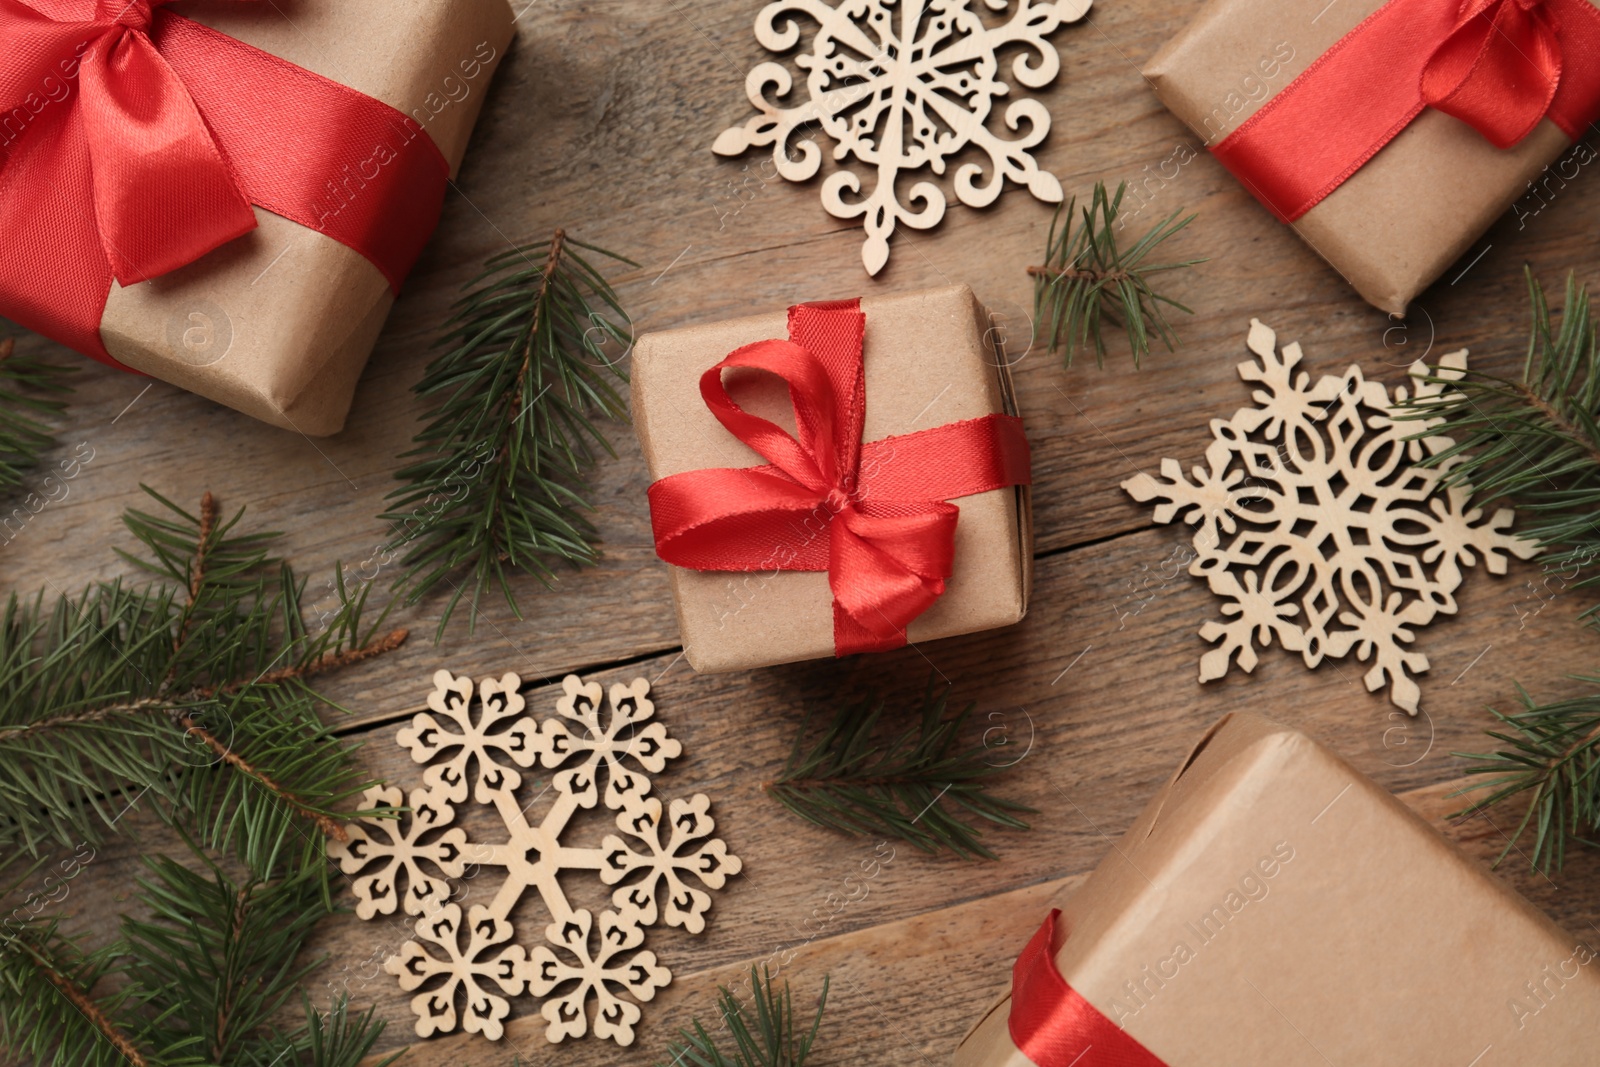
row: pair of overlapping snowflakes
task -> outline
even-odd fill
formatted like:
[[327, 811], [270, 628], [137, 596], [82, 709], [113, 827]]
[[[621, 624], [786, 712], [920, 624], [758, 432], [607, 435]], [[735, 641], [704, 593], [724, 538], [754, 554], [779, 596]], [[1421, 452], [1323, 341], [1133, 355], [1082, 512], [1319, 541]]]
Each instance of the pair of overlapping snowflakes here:
[[[646, 928], [662, 922], [701, 933], [711, 897], [742, 864], [714, 834], [706, 795], [666, 804], [651, 795], [652, 780], [682, 748], [657, 721], [645, 679], [610, 686], [610, 719], [602, 721], [602, 685], [567, 675], [554, 717], [539, 722], [526, 714], [517, 674], [479, 682], [440, 670], [424, 711], [397, 735], [399, 744], [427, 769], [400, 819], [365, 818], [350, 827], [349, 841], [330, 844], [330, 853], [352, 879], [360, 919], [403, 912], [417, 917], [412, 938], [384, 966], [413, 997], [419, 1037], [462, 1029], [498, 1040], [513, 997], [526, 992], [545, 999], [541, 1011], [552, 1043], [592, 1031], [596, 1037], [631, 1045], [641, 1008], [672, 976], [643, 945]], [[570, 906], [557, 877], [564, 870], [593, 871], [613, 891], [611, 908], [596, 915]], [[494, 806], [509, 833], [504, 843], [474, 843], [451, 821], [469, 795], [476, 804]], [[474, 866], [504, 868], [505, 879], [493, 900], [462, 911], [448, 884]], [[604, 801], [620, 833], [606, 835], [598, 848], [569, 846], [560, 840], [572, 817]], [[529, 948], [517, 942], [508, 915], [529, 889], [540, 894], [549, 916], [544, 943]], [[535, 824], [516, 795], [525, 770], [537, 764], [553, 772], [551, 809]], [[402, 807], [401, 789], [376, 786], [363, 797], [367, 808]]]

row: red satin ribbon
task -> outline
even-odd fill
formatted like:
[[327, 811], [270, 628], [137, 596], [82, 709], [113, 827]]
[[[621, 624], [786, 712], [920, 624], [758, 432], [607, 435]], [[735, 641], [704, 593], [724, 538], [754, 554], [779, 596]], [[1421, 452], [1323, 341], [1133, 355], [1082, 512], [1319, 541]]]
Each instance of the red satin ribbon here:
[[[711, 571], [828, 571], [833, 598], [836, 655], [902, 647], [907, 624], [936, 602], [953, 570], [954, 538], [959, 509], [948, 500], [1031, 482], [1029, 451], [1020, 418], [992, 415], [862, 444], [865, 390], [862, 347], [865, 319], [857, 300], [792, 306], [788, 318], [789, 340], [762, 341], [740, 348], [701, 376], [701, 397], [723, 426], [771, 463], [753, 468], [696, 470], [664, 478], [648, 488], [657, 553], [672, 565]], [[736, 406], [723, 385], [724, 369], [753, 368], [777, 375], [787, 383], [799, 437]]]
[[1013, 968], [1013, 986], [1008, 1027], [1013, 1043], [1037, 1067], [1167, 1067], [1162, 1061], [1069, 986], [1055, 965], [1055, 931], [1060, 909], [1053, 909], [1019, 956]]
[[388, 105], [159, 7], [168, 0], [0, 0], [0, 235], [0, 314], [113, 366], [98, 331], [112, 279], [128, 286], [165, 274], [256, 228], [252, 203], [333, 238], [363, 254], [398, 288], [438, 221], [449, 169], [435, 143], [414, 121]]
[[1283, 221], [1294, 222], [1345, 181], [1430, 106], [1468, 122], [1498, 148], [1517, 145], [1545, 117], [1575, 141], [1600, 114], [1600, 12], [1587, 0], [1390, 0], [1339, 41], [1213, 150], [1218, 160]]

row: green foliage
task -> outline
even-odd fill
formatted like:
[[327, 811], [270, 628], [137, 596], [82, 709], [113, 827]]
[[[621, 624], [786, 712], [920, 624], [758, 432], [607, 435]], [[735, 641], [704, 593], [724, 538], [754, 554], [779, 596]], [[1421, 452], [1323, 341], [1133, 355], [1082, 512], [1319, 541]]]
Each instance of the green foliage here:
[[556, 560], [584, 566], [598, 559], [583, 481], [599, 450], [612, 451], [594, 418], [626, 418], [626, 405], [615, 385], [627, 380], [607, 347], [629, 344], [628, 318], [601, 272], [579, 249], [630, 267], [632, 262], [575, 240], [558, 230], [547, 244], [516, 249], [492, 258], [459, 304], [442, 340], [450, 349], [431, 364], [414, 391], [434, 405], [413, 449], [401, 458], [414, 460], [395, 475], [407, 485], [389, 495], [390, 509], [382, 516], [395, 530], [387, 552], [401, 555], [402, 585], [413, 603], [443, 585], [452, 588], [439, 624], [440, 636], [461, 599], [470, 593], [469, 626], [485, 591], [496, 587], [521, 617], [509, 582], [514, 572], [533, 574], [549, 585]]
[[[1530, 830], [1534, 836], [1531, 865], [1547, 872], [1562, 868], [1569, 840], [1595, 844], [1589, 837], [1600, 825], [1600, 692], [1540, 706], [1519, 685], [1518, 690], [1523, 711], [1509, 715], [1490, 709], [1503, 728], [1486, 732], [1504, 747], [1494, 753], [1456, 754], [1476, 761], [1468, 773], [1489, 776], [1477, 789], [1491, 790], [1460, 814], [1473, 815], [1511, 797], [1528, 794], [1528, 808], [1498, 860], [1503, 860]], [[1600, 677], [1584, 677], [1580, 680], [1600, 687]]]
[[780, 993], [764, 966], [759, 973], [752, 964], [753, 1010], [745, 1005], [726, 987], [719, 987], [718, 1008], [735, 1050], [730, 1054], [722, 1050], [698, 1018], [692, 1022], [692, 1031], [680, 1030], [681, 1043], [668, 1044], [667, 1059], [655, 1067], [804, 1067], [820, 1029], [828, 993], [828, 980], [825, 976], [811, 1028], [802, 1035], [797, 1034], [790, 988], [786, 979]]
[[301, 583], [286, 564], [269, 556], [272, 535], [241, 531], [242, 511], [224, 523], [208, 493], [197, 516], [148, 490], [162, 508], [154, 514], [130, 510], [123, 521], [143, 550], [124, 557], [152, 576], [145, 582], [101, 581], [75, 594], [10, 599], [0, 620], [0, 868], [105, 839], [128, 829], [120, 820], [135, 803], [163, 818], [182, 845], [180, 857], [147, 852], [135, 895], [137, 919], [126, 914], [112, 943], [89, 950], [28, 908], [13, 909], [0, 936], [0, 1043], [43, 1067], [355, 1067], [377, 1040], [382, 1025], [339, 1002], [323, 1013], [304, 1003], [305, 1024], [287, 1033], [279, 1028], [308, 963], [299, 959], [315, 922], [332, 911], [324, 846], [367, 783], [321, 717], [310, 679], [398, 648], [404, 631], [377, 636], [377, 623], [363, 623], [365, 596], [341, 591], [341, 609], [325, 633], [309, 634], [300, 612]]
[[[1546, 571], [1572, 571], [1572, 586], [1595, 585], [1597, 575], [1580, 573], [1600, 555], [1600, 362], [1588, 294], [1568, 275], [1563, 312], [1558, 326], [1538, 280], [1526, 269], [1533, 324], [1521, 380], [1502, 378], [1476, 370], [1445, 371], [1425, 379], [1441, 387], [1439, 393], [1410, 398], [1401, 417], [1429, 423], [1417, 436], [1443, 435], [1456, 443], [1425, 461], [1434, 465], [1454, 464], [1442, 476], [1450, 484], [1470, 483], [1482, 505], [1504, 498], [1519, 506], [1519, 532], [1540, 544]], [[1477, 788], [1490, 791], [1462, 813], [1475, 814], [1503, 800], [1526, 795], [1529, 806], [1501, 859], [1530, 831], [1535, 835], [1531, 865], [1548, 871], [1562, 866], [1569, 842], [1586, 842], [1600, 824], [1600, 693], [1541, 705], [1518, 686], [1521, 711], [1507, 715], [1490, 708], [1500, 728], [1487, 733], [1503, 747], [1492, 753], [1462, 754], [1475, 761], [1469, 772], [1486, 777]]]
[[32, 358], [14, 356], [14, 338], [0, 339], [0, 494], [23, 485], [27, 473], [38, 466], [43, 454], [55, 445], [52, 424], [67, 407], [62, 397], [72, 391], [68, 381], [74, 369]]
[[1126, 188], [1125, 182], [1110, 196], [1103, 183], [1096, 183], [1091, 204], [1083, 209], [1081, 222], [1075, 229], [1076, 198], [1057, 210], [1050, 228], [1044, 265], [1028, 267], [1028, 273], [1035, 277], [1035, 321], [1041, 325], [1051, 351], [1063, 350], [1066, 364], [1070, 366], [1078, 348], [1093, 346], [1098, 366], [1103, 366], [1106, 349], [1104, 333], [1108, 322], [1124, 328], [1136, 368], [1150, 351], [1152, 335], [1172, 351], [1178, 340], [1168, 320], [1165, 306], [1192, 314], [1188, 307], [1155, 291], [1150, 282], [1151, 276], [1200, 264], [1204, 259], [1155, 264], [1145, 262], [1152, 253], [1196, 218], [1176, 212], [1162, 220], [1126, 249], [1120, 246], [1118, 218]]
[[872, 698], [840, 707], [824, 732], [807, 746], [809, 718], [802, 725], [781, 775], [763, 788], [791, 812], [817, 825], [853, 835], [884, 836], [904, 841], [930, 853], [946, 849], [963, 858], [996, 858], [979, 840], [981, 828], [960, 818], [963, 812], [1004, 827], [1028, 829], [1018, 815], [1035, 810], [992, 795], [987, 786], [1005, 767], [992, 761], [996, 751], [981, 744], [970, 748], [957, 748], [958, 737], [972, 710], [971, 705], [955, 715], [946, 715], [946, 695], [930, 681], [913, 724], [886, 741], [877, 738], [886, 703]]
[[1456, 444], [1428, 459], [1435, 466], [1461, 458], [1443, 477], [1452, 484], [1470, 482], [1483, 505], [1504, 497], [1514, 499], [1521, 513], [1520, 532], [1541, 544], [1547, 568], [1586, 567], [1600, 555], [1600, 384], [1600, 353], [1587, 292], [1569, 273], [1560, 325], [1555, 324], [1543, 290], [1531, 271], [1525, 268], [1533, 321], [1521, 380], [1505, 379], [1471, 369], [1458, 376], [1448, 372], [1426, 379], [1445, 387], [1439, 396], [1414, 398], [1406, 404], [1405, 419], [1442, 419], [1438, 432], [1453, 438]]

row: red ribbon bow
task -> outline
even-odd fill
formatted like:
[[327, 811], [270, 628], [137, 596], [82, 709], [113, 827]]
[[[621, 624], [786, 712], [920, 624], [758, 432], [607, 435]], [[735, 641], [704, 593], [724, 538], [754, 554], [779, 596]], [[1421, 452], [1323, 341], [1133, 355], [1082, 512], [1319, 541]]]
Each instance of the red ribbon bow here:
[[1019, 956], [1013, 968], [1013, 985], [1008, 1027], [1014, 1045], [1037, 1067], [1166, 1067], [1165, 1063], [1069, 986], [1055, 964], [1055, 931], [1060, 909], [1053, 909]]
[[[906, 643], [905, 627], [939, 598], [953, 569], [955, 531], [960, 510], [947, 500], [1031, 482], [1029, 449], [1018, 417], [996, 414], [862, 444], [865, 392], [863, 357], [864, 315], [856, 300], [792, 306], [788, 317], [789, 340], [767, 340], [739, 348], [703, 375], [699, 386], [706, 405], [726, 429], [769, 461], [770, 465], [739, 469], [703, 469], [670, 476], [649, 486], [649, 499], [657, 552], [668, 563], [698, 570], [828, 571], [833, 598], [836, 655], [893, 649]], [[770, 372], [786, 382], [796, 418], [798, 440], [777, 425], [744, 411], [727, 395], [722, 371], [738, 367]]]
[[1589, 0], [1390, 0], [1340, 40], [1212, 151], [1283, 222], [1298, 219], [1345, 181], [1430, 106], [1468, 122], [1495, 146], [1504, 150], [1519, 143], [1546, 117], [1575, 141], [1600, 114], [1600, 13]]
[[161, 8], [169, 0], [0, 0], [0, 230], [8, 240], [0, 268], [0, 313], [110, 364], [97, 328], [113, 278], [127, 286], [170, 272], [257, 227], [252, 203], [332, 237], [368, 257], [397, 289], [437, 222], [449, 169], [437, 147], [411, 119], [388, 105]]

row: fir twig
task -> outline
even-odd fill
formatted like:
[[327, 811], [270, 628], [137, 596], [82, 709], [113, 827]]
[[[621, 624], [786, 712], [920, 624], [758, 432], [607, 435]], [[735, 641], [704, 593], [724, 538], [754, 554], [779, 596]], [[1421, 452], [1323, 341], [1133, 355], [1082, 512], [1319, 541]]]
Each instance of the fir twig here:
[[352, 595], [338, 579], [342, 607], [327, 632], [310, 636], [300, 615], [301, 582], [267, 551], [271, 535], [238, 532], [241, 513], [221, 522], [212, 501], [195, 517], [151, 491], [164, 510], [154, 515], [131, 510], [124, 521], [146, 552], [124, 556], [157, 577], [144, 586], [105, 581], [48, 603], [43, 593], [25, 602], [13, 595], [0, 616], [0, 842], [36, 856], [46, 845], [99, 841], [129, 803], [148, 794], [166, 816], [197, 821], [207, 848], [234, 847], [257, 866], [270, 866], [270, 858], [252, 852], [283, 821], [312, 824], [321, 832], [300, 845], [320, 856], [320, 834], [340, 835], [348, 804], [365, 786], [317, 710], [322, 701], [308, 686], [310, 676], [390, 651], [404, 639], [403, 630], [377, 636], [381, 623], [364, 622], [366, 590]]
[[683, 1043], [669, 1043], [666, 1060], [655, 1067], [805, 1067], [819, 1031], [828, 996], [829, 980], [824, 978], [811, 1028], [802, 1035], [796, 1032], [791, 990], [786, 979], [780, 992], [775, 989], [769, 971], [752, 966], [750, 974], [754, 1014], [727, 988], [719, 986], [718, 1008], [735, 1048], [731, 1054], [722, 1050], [698, 1018], [694, 1019], [689, 1030], [678, 1031]]
[[[1589, 566], [1600, 553], [1600, 358], [1588, 292], [1568, 274], [1563, 311], [1558, 327], [1538, 279], [1525, 267], [1533, 324], [1521, 379], [1506, 379], [1475, 370], [1444, 370], [1421, 379], [1436, 389], [1411, 398], [1403, 407], [1403, 419], [1425, 421], [1430, 428], [1415, 436], [1444, 435], [1455, 442], [1427, 459], [1427, 464], [1446, 468], [1443, 477], [1448, 484], [1471, 484], [1476, 501], [1486, 505], [1504, 497], [1516, 501], [1523, 518], [1518, 531], [1542, 545], [1546, 569]], [[1577, 584], [1594, 583], [1593, 574]]]
[[958, 750], [958, 737], [973, 707], [946, 716], [946, 696], [930, 680], [915, 722], [886, 743], [874, 739], [886, 703], [870, 698], [840, 708], [822, 735], [807, 744], [809, 717], [802, 724], [781, 775], [763, 788], [793, 813], [817, 825], [852, 835], [876, 835], [902, 840], [930, 853], [946, 848], [961, 858], [996, 858], [980, 841], [981, 829], [959, 817], [964, 812], [1000, 826], [1023, 829], [1029, 826], [1017, 816], [1035, 810], [993, 795], [987, 788], [992, 778], [1005, 768], [990, 762], [993, 752], [982, 745]]
[[[1414, 438], [1444, 438], [1448, 443], [1424, 461], [1441, 469], [1446, 484], [1473, 486], [1476, 504], [1508, 499], [1520, 507], [1519, 533], [1536, 541], [1544, 551], [1545, 571], [1572, 571], [1561, 576], [1573, 586], [1594, 585], [1597, 577], [1580, 573], [1600, 555], [1600, 422], [1600, 358], [1588, 295], [1569, 274], [1559, 327], [1534, 274], [1525, 268], [1532, 315], [1531, 334], [1521, 380], [1502, 378], [1476, 370], [1443, 369], [1421, 377], [1422, 387], [1403, 406], [1400, 417], [1423, 424]], [[1486, 780], [1462, 792], [1489, 791], [1459, 814], [1468, 817], [1509, 798], [1526, 795], [1529, 806], [1499, 859], [1503, 860], [1530, 831], [1534, 835], [1531, 866], [1548, 871], [1562, 867], [1569, 842], [1587, 842], [1600, 826], [1600, 693], [1540, 705], [1519, 685], [1520, 711], [1509, 715], [1490, 709], [1499, 727], [1486, 733], [1502, 747], [1491, 753], [1457, 754], [1476, 761], [1467, 771]], [[1600, 676], [1579, 678], [1600, 686]]]
[[1154, 275], [1197, 265], [1205, 259], [1156, 264], [1146, 262], [1151, 253], [1195, 219], [1178, 211], [1160, 221], [1127, 249], [1120, 245], [1116, 225], [1127, 183], [1123, 183], [1109, 196], [1103, 183], [1095, 183], [1091, 204], [1083, 209], [1081, 222], [1075, 229], [1076, 198], [1055, 213], [1049, 233], [1044, 265], [1028, 267], [1028, 274], [1035, 278], [1035, 321], [1042, 324], [1050, 351], [1062, 351], [1069, 367], [1079, 346], [1093, 346], [1098, 366], [1103, 366], [1106, 349], [1104, 332], [1108, 321], [1124, 328], [1136, 368], [1150, 351], [1152, 335], [1172, 351], [1178, 342], [1163, 305], [1191, 314], [1191, 309], [1156, 291], [1149, 281]]
[[56, 444], [52, 424], [65, 410], [66, 404], [62, 397], [72, 392], [69, 382], [74, 369], [34, 358], [15, 356], [15, 338], [0, 339], [0, 493], [23, 486], [27, 473], [37, 468], [44, 454]]
[[[1548, 873], [1563, 866], [1569, 841], [1595, 845], [1592, 835], [1600, 828], [1600, 692], [1543, 705], [1536, 703], [1520, 685], [1517, 692], [1524, 710], [1510, 715], [1489, 709], [1504, 729], [1486, 732], [1504, 747], [1494, 753], [1455, 753], [1478, 762], [1468, 767], [1468, 773], [1493, 777], [1453, 796], [1482, 789], [1491, 790], [1457, 815], [1467, 818], [1516, 795], [1530, 794], [1526, 811], [1496, 862], [1503, 861], [1529, 831], [1535, 835], [1530, 865]], [[1600, 687], [1600, 677], [1578, 676], [1578, 680]]]
[[397, 584], [413, 603], [443, 585], [451, 589], [438, 626], [441, 636], [460, 600], [469, 596], [469, 625], [475, 623], [483, 593], [496, 587], [520, 618], [510, 579], [515, 571], [531, 574], [550, 584], [557, 560], [582, 567], [598, 559], [584, 482], [597, 450], [612, 451], [595, 418], [626, 418], [626, 405], [616, 386], [627, 380], [607, 346], [630, 344], [629, 319], [595, 261], [636, 265], [557, 230], [548, 244], [514, 249], [491, 259], [459, 304], [442, 340], [450, 349], [431, 364], [414, 391], [433, 407], [413, 449], [402, 457], [415, 460], [395, 475], [406, 485], [389, 495], [390, 509], [382, 516], [394, 531], [387, 553], [401, 556], [402, 575]]
[[383, 1029], [372, 1013], [351, 1015], [343, 998], [323, 1013], [304, 1001], [305, 1024], [286, 1033], [279, 1025], [313, 962], [302, 957], [315, 922], [333, 911], [323, 835], [344, 833], [337, 821], [368, 784], [322, 719], [307, 679], [398, 647], [405, 631], [379, 636], [382, 620], [364, 623], [365, 592], [351, 593], [336, 574], [342, 607], [325, 634], [310, 636], [299, 611], [303, 583], [267, 552], [272, 535], [240, 532], [241, 512], [225, 521], [209, 493], [196, 517], [147, 489], [162, 508], [153, 515], [131, 510], [123, 520], [144, 551], [124, 556], [153, 576], [145, 585], [101, 581], [77, 595], [9, 601], [0, 620], [0, 870], [22, 855], [44, 857], [51, 846], [85, 844], [128, 828], [118, 820], [140, 801], [162, 816], [185, 847], [185, 861], [146, 852], [135, 907], [113, 942], [89, 953], [59, 933], [54, 919], [10, 919], [0, 947], [0, 1045], [43, 1067], [359, 1067]]

